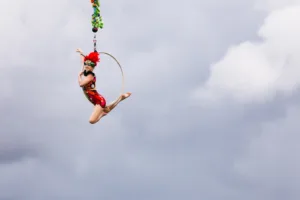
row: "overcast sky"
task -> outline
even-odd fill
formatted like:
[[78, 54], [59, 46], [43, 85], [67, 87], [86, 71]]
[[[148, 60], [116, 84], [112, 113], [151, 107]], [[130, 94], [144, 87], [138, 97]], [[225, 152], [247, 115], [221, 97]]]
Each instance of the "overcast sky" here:
[[[93, 108], [84, 96], [77, 82], [77, 75], [81, 69], [78, 55], [75, 51], [79, 46], [86, 54], [93, 50], [90, 18], [93, 11], [89, 0], [27, 1], [16, 0], [12, 1], [0, 1], [0, 39], [1, 43], [0, 90], [0, 200], [82, 200], [120, 200], [200, 200], [298, 200], [300, 196], [299, 122], [300, 114], [299, 100], [300, 72], [300, 29], [298, 21], [300, 17], [300, 0], [231, 0], [227, 1], [211, 0], [176, 2], [168, 0], [140, 1], [136, 0], [118, 1], [101, 1], [101, 12], [104, 22], [104, 29], [97, 34], [98, 50], [111, 53], [121, 62], [125, 75], [125, 91], [133, 92], [131, 96], [97, 124], [91, 125], [88, 121]], [[101, 56], [101, 62], [96, 70], [98, 91], [105, 96], [108, 102], [112, 101], [119, 95], [121, 87], [121, 76], [117, 66], [109, 57]]]

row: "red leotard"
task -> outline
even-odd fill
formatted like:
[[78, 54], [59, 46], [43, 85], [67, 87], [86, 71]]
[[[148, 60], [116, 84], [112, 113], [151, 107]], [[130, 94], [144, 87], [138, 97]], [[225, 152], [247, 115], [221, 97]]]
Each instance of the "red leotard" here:
[[96, 78], [93, 72], [88, 72], [94, 76], [93, 80], [87, 84], [88, 85], [83, 86], [83, 90], [85, 95], [90, 102], [94, 105], [100, 105], [103, 109], [106, 105], [106, 101], [104, 97], [97, 92], [96, 87]]

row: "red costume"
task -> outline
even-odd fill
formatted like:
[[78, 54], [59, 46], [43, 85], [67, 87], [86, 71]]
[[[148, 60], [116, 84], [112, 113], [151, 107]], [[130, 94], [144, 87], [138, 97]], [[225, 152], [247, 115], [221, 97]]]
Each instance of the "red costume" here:
[[[87, 75], [92, 74], [94, 78], [93, 79], [93, 80], [84, 86], [83, 85], [83, 90], [85, 95], [90, 102], [94, 105], [100, 105], [103, 109], [106, 105], [106, 101], [104, 97], [97, 92], [96, 87], [96, 78], [95, 74], [91, 71], [84, 71], [84, 76], [89, 76]], [[93, 52], [86, 56], [85, 55], [84, 64], [92, 67], [94, 67], [93, 68], [97, 66], [97, 62], [99, 62], [99, 55], [97, 52]]]

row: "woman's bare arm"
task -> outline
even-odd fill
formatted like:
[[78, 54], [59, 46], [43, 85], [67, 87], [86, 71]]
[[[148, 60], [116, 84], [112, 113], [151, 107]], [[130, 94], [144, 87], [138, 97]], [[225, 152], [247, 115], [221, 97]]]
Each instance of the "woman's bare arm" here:
[[85, 55], [84, 55], [82, 50], [79, 48], [75, 51], [78, 52], [80, 54], [81, 62], [82, 62], [82, 66], [84, 66], [84, 61]]
[[80, 87], [82, 87], [89, 83], [89, 82], [93, 80], [94, 76], [93, 78], [93, 75], [89, 74], [86, 78], [82, 80], [81, 78], [82, 72], [78, 75], [78, 82]]

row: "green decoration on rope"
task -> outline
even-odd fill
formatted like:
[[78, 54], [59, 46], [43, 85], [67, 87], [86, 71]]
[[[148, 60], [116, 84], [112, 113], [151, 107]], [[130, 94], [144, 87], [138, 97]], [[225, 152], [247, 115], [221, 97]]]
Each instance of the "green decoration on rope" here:
[[99, 28], [102, 29], [104, 24], [102, 20], [102, 16], [100, 14], [100, 8], [99, 10], [100, 5], [99, 0], [91, 0], [92, 5], [94, 10], [94, 13], [93, 13], [91, 22], [93, 27], [93, 32], [97, 32]]

